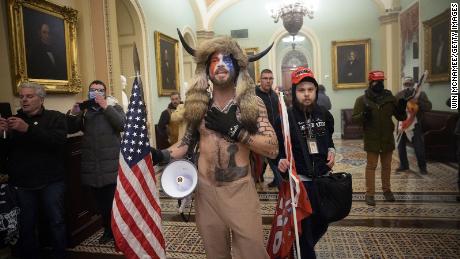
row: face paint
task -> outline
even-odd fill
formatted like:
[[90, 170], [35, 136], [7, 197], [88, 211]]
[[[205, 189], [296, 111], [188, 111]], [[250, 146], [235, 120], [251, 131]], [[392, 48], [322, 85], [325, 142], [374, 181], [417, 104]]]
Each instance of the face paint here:
[[217, 52], [219, 53], [215, 53], [211, 56], [209, 68], [209, 74], [211, 81], [216, 84], [222, 84], [227, 83], [229, 79], [233, 78], [235, 71], [231, 56], [229, 55], [222, 55], [224, 54]]

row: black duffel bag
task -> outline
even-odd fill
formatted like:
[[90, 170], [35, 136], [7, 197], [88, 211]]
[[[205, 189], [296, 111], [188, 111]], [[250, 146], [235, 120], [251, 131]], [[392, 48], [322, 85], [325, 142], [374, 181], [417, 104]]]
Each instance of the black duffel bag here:
[[313, 178], [313, 182], [316, 188], [319, 204], [319, 215], [329, 223], [343, 219], [349, 214], [352, 204], [352, 178], [351, 174], [344, 172], [339, 172]]
[[294, 123], [295, 132], [299, 137], [301, 149], [309, 172], [312, 172], [312, 180], [315, 187], [314, 188], [317, 194], [318, 204], [317, 212], [323, 219], [329, 223], [343, 219], [349, 214], [352, 204], [352, 178], [351, 174], [344, 172], [325, 174], [327, 175], [318, 175], [309, 153], [306, 150], [307, 144], [302, 134], [297, 126], [298, 124], [292, 111], [290, 108], [288, 112]]

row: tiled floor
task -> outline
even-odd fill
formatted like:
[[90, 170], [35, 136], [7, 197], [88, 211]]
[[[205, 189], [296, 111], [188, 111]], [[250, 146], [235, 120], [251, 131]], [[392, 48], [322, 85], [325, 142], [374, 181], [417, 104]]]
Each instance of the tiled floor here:
[[[365, 183], [364, 179], [365, 157], [361, 141], [348, 141], [336, 140], [338, 155], [335, 170], [352, 172], [354, 193], [352, 210], [347, 218], [330, 226], [328, 231], [318, 244], [316, 248], [318, 258], [460, 258], [460, 203], [456, 202], [457, 186], [457, 170], [454, 165], [428, 162], [429, 175], [422, 175], [415, 171], [400, 173], [392, 173], [392, 187], [397, 201], [393, 203], [384, 202], [381, 194], [379, 174], [376, 174], [377, 207], [369, 207], [364, 202]], [[161, 202], [168, 258], [205, 258], [201, 239], [193, 222], [193, 209], [190, 223], [182, 222], [177, 213], [177, 201], [162, 195]], [[89, 258], [89, 255], [102, 255], [116, 257], [122, 256], [114, 250], [112, 243], [102, 246], [96, 242], [102, 232], [99, 232], [72, 250], [72, 258]], [[258, 186], [266, 239], [268, 236], [276, 199], [276, 189]], [[416, 169], [416, 163], [412, 150], [409, 148], [409, 158], [412, 169]], [[395, 152], [392, 167], [398, 167], [398, 158]], [[268, 175], [265, 183], [270, 182], [271, 171]]]

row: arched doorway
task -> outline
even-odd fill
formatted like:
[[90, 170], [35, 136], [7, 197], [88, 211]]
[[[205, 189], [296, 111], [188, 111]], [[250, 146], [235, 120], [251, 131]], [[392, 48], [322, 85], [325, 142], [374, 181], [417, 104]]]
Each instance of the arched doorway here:
[[[140, 59], [142, 60], [143, 54], [142, 42], [141, 23], [137, 14], [130, 0], [122, 0], [120, 1], [116, 1], [118, 37], [120, 64], [120, 73], [127, 78], [125, 92], [129, 96], [131, 92], [135, 74], [133, 64], [133, 53], [134, 41], [136, 44]], [[119, 80], [117, 77], [115, 80]]]
[[309, 67], [309, 65], [306, 57], [301, 51], [293, 49], [294, 50], [291, 50], [285, 54], [282, 60], [281, 70], [282, 74], [282, 86], [286, 89], [290, 89], [291, 87], [291, 74], [293, 70], [300, 66]]

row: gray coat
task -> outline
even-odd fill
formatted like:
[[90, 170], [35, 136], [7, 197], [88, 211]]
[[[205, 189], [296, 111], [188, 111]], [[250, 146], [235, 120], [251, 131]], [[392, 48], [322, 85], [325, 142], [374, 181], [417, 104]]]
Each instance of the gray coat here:
[[121, 106], [117, 104], [113, 106], [109, 105], [106, 110], [97, 110], [90, 109], [76, 116], [68, 115], [67, 118], [69, 133], [74, 133], [81, 130], [84, 134], [81, 149], [82, 154], [81, 163], [81, 178], [82, 184], [94, 187], [102, 187], [107, 185], [116, 183], [118, 168], [118, 162], [120, 150], [121, 135], [120, 134], [123, 130], [125, 119], [125, 115]]

